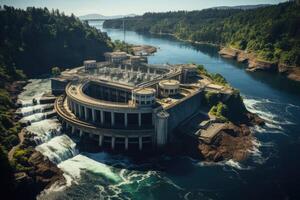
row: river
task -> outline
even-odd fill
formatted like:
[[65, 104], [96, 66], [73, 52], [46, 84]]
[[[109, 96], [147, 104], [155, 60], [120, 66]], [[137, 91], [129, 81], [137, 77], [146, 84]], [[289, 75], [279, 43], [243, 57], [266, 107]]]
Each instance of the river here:
[[[260, 72], [251, 73], [244, 70], [245, 66], [234, 61], [220, 58], [215, 47], [204, 45], [194, 45], [180, 41], [168, 36], [160, 36], [136, 33], [131, 31], [126, 31], [126, 42], [136, 44], [146, 44], [155, 46], [159, 48], [157, 53], [149, 58], [149, 63], [197, 63], [205, 65], [209, 72], [222, 74], [232, 86], [240, 90], [248, 110], [257, 114], [267, 121], [266, 126], [261, 128], [257, 127], [251, 128], [257, 138], [256, 149], [246, 161], [239, 163], [230, 161], [213, 164], [203, 162], [182, 156], [170, 157], [163, 155], [142, 160], [138, 160], [120, 155], [114, 155], [106, 153], [95, 153], [79, 152], [76, 146], [76, 138], [71, 138], [61, 132], [61, 126], [57, 119], [43, 119], [43, 109], [39, 106], [28, 103], [31, 98], [37, 98], [45, 92], [50, 91], [50, 81], [46, 79], [37, 79], [27, 86], [25, 91], [18, 98], [24, 101], [24, 116], [35, 122], [28, 129], [37, 133], [36, 139], [41, 144], [35, 148], [41, 152], [61, 168], [67, 180], [67, 186], [58, 188], [54, 186], [38, 197], [40, 199], [139, 199], [144, 200], [153, 199], [273, 199], [296, 198], [300, 173], [300, 84], [290, 81], [279, 75]], [[124, 36], [122, 30], [108, 29], [103, 29], [113, 40], [118, 39], [122, 40]], [[90, 24], [99, 28], [100, 24]]]

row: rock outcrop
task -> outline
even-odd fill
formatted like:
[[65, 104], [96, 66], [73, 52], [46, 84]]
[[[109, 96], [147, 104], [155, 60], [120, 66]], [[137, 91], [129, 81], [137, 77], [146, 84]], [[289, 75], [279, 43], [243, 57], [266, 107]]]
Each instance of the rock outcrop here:
[[44, 157], [41, 153], [34, 150], [30, 156], [28, 160], [28, 165], [31, 170], [24, 172], [19, 172], [15, 173], [16, 187], [17, 195], [16, 193], [17, 199], [35, 199], [37, 195], [45, 189], [49, 188], [55, 183], [58, 187], [65, 185], [66, 181], [61, 170], [54, 164], [48, 159]]
[[222, 48], [219, 52], [220, 55], [225, 58], [236, 59], [238, 54], [238, 50], [233, 49], [229, 48]]
[[280, 63], [270, 62], [258, 59], [256, 55], [253, 53], [248, 52], [236, 49], [224, 47], [223, 46], [219, 52], [219, 53], [222, 57], [231, 59], [235, 59], [239, 62], [248, 64], [247, 71], [252, 71], [250, 72], [257, 71], [267, 71], [278, 72], [284, 74], [290, 79], [296, 81], [300, 81], [300, 67], [294, 66], [289, 66], [285, 64]]
[[54, 164], [48, 159], [43, 156], [40, 152], [35, 151], [28, 160], [29, 164], [33, 166], [33, 171], [31, 172], [34, 178], [37, 188], [41, 191], [48, 188], [54, 183], [64, 185], [65, 183], [65, 179], [63, 175], [63, 172]]
[[253, 149], [253, 137], [248, 127], [244, 125], [239, 127], [235, 125], [231, 124], [219, 132], [218, 136], [209, 144], [203, 142], [199, 142], [198, 150], [202, 158], [207, 161], [211, 161], [215, 162], [232, 159], [236, 161], [241, 161], [247, 158], [249, 154], [249, 150]]

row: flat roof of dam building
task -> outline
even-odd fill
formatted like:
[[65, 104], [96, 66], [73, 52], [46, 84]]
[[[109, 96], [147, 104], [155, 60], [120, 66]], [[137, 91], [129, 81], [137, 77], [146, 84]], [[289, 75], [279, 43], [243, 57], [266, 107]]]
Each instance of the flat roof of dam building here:
[[[190, 65], [176, 65], [162, 64], [150, 65], [146, 63], [140, 63], [130, 64], [129, 59], [138, 59], [138, 56], [131, 57], [123, 52], [112, 52], [104, 55], [128, 56], [126, 59], [121, 58], [119, 63], [114, 63], [111, 61], [95, 62], [91, 60], [84, 61], [85, 64], [90, 62], [94, 65], [91, 69], [83, 66], [63, 71], [60, 76], [53, 79], [52, 89], [61, 91], [63, 94], [56, 99], [55, 105], [55, 109], [60, 119], [65, 122], [74, 129], [99, 136], [99, 145], [102, 144], [102, 137], [111, 137], [111, 144], [114, 149], [115, 139], [124, 138], [125, 149], [128, 149], [128, 137], [136, 137], [140, 146], [148, 140], [143, 140], [143, 137], [152, 137], [151, 141], [155, 143], [155, 139], [159, 131], [169, 131], [163, 123], [173, 123], [168, 121], [168, 117], [172, 117], [172, 108], [177, 108], [181, 109], [181, 102], [189, 103], [188, 100], [199, 103], [201, 95], [197, 95], [205, 90], [229, 92], [227, 88], [212, 85], [212, 82], [201, 77], [194, 72], [195, 67]], [[156, 128], [159, 122], [159, 130]], [[191, 110], [191, 115], [193, 114], [193, 110]]]

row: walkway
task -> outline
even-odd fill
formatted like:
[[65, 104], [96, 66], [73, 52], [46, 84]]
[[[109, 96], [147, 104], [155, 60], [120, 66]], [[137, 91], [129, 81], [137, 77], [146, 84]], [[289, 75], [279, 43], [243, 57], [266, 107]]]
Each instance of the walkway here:
[[9, 151], [8, 156], [9, 161], [12, 161], [14, 153], [22, 144], [24, 141], [24, 136], [25, 132], [23, 128], [18, 134], [19, 140], [20, 140], [19, 144], [15, 146]]

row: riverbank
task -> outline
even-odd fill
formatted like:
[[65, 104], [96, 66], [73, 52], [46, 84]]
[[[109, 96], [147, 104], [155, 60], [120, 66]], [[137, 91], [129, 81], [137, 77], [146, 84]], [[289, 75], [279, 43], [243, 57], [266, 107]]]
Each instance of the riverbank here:
[[251, 72], [256, 71], [278, 72], [279, 73], [284, 75], [291, 80], [298, 81], [300, 81], [300, 67], [298, 66], [289, 66], [285, 64], [273, 62], [271, 62], [259, 59], [254, 53], [227, 47], [221, 47], [219, 53], [222, 57], [230, 59], [234, 59], [238, 61], [239, 62], [248, 64], [248, 66], [246, 70]]
[[196, 151], [198, 152], [200, 157], [205, 161], [212, 162], [216, 162], [232, 160], [236, 162], [240, 162], [246, 160], [249, 156], [256, 148], [255, 143], [256, 139], [253, 134], [250, 130], [250, 127], [255, 126], [263, 126], [264, 124], [263, 120], [256, 115], [249, 112], [247, 115], [249, 120], [247, 124], [240, 124], [236, 125], [231, 122], [223, 123], [223, 126], [217, 131], [213, 137], [208, 140], [200, 135], [198, 138], [198, 143]]
[[274, 62], [271, 62], [260, 59], [254, 54], [256, 53], [250, 53], [246, 51], [241, 50], [222, 46], [223, 45], [202, 41], [200, 41], [186, 40], [179, 37], [175, 34], [169, 33], [162, 33], [150, 32], [151, 34], [158, 35], [166, 35], [171, 36], [178, 40], [183, 42], [187, 42], [193, 44], [200, 44], [209, 45], [220, 48], [219, 54], [223, 57], [229, 59], [233, 59], [241, 63], [245, 63], [249, 65], [248, 66], [246, 70], [252, 72], [257, 71], [276, 72], [281, 74], [285, 76], [289, 79], [295, 81], [300, 82], [300, 67], [298, 66], [290, 66], [286, 64]]
[[175, 34], [169, 33], [162, 33], [150, 32], [150, 34], [157, 35], [164, 35], [171, 36], [180, 41], [185, 42], [191, 43], [194, 44], [201, 44], [210, 45], [216, 47], [220, 47], [220, 45], [214, 43], [202, 41], [196, 41], [183, 39], [179, 37]]
[[[8, 153], [8, 159], [11, 164], [13, 168], [14, 178], [14, 191], [16, 199], [24, 198], [29, 199], [35, 199], [37, 195], [45, 189], [50, 188], [54, 183], [58, 185], [65, 185], [65, 180], [63, 176], [63, 172], [53, 163], [46, 157], [39, 152], [35, 150], [36, 144], [33, 140], [34, 134], [29, 132], [26, 128], [30, 123], [23, 123], [21, 131], [16, 135], [18, 135], [19, 143], [12, 147]], [[14, 113], [11, 121], [15, 124], [20, 124], [20, 119], [22, 118], [22, 114], [16, 112], [22, 105], [18, 100], [18, 95], [24, 91], [24, 87], [30, 82], [28, 81], [16, 81], [6, 87], [11, 99], [14, 106], [10, 112]], [[36, 100], [32, 99], [32, 104], [36, 104]]]

